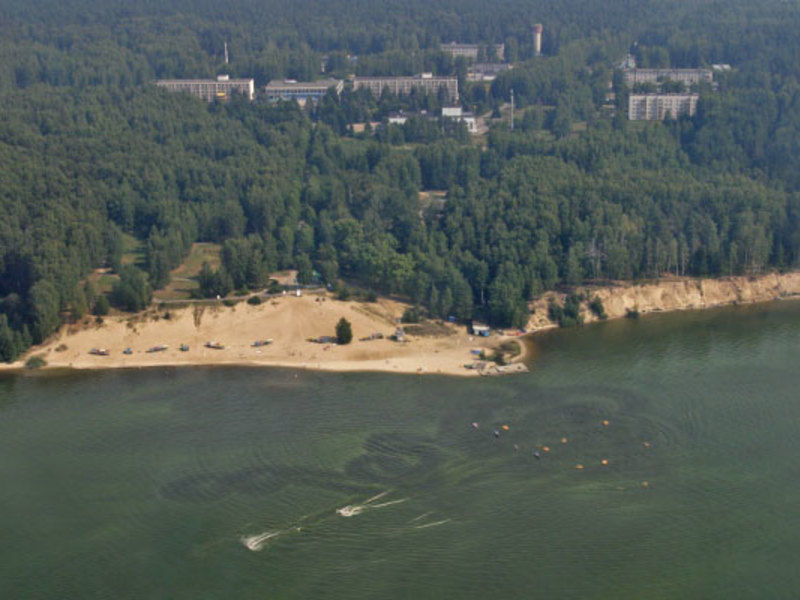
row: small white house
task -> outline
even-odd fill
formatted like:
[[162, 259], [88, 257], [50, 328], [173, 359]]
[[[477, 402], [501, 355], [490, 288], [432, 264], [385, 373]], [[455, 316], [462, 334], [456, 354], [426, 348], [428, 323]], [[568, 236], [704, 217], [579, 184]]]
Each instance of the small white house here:
[[442, 117], [456, 120], [464, 123], [471, 134], [478, 134], [477, 118], [474, 114], [463, 111], [463, 108], [459, 106], [453, 107], [442, 107]]

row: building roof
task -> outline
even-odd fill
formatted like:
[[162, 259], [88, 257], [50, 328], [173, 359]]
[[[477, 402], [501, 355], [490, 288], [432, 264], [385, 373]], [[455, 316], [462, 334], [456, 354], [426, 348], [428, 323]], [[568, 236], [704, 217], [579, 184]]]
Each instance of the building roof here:
[[155, 81], [158, 84], [227, 84], [248, 85], [255, 81], [251, 78], [246, 79], [164, 79]]
[[308, 89], [310, 88], [322, 90], [326, 90], [331, 87], [338, 87], [342, 82], [341, 80], [331, 79], [323, 79], [312, 82], [308, 82], [292, 80], [276, 81], [270, 81], [268, 85], [264, 88], [267, 92], [272, 91], [280, 91], [300, 89]]

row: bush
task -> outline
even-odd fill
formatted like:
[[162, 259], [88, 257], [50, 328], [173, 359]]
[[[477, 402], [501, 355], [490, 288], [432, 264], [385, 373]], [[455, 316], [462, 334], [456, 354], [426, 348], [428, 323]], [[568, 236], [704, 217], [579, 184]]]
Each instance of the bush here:
[[350, 299], [351, 295], [351, 293], [350, 289], [346, 286], [342, 286], [342, 287], [338, 292], [337, 296], [336, 296], [338, 300], [346, 301]]
[[46, 366], [46, 360], [41, 356], [32, 356], [25, 362], [25, 367], [28, 369], [37, 369]]
[[104, 295], [100, 295], [96, 300], [93, 309], [93, 314], [96, 316], [104, 316], [108, 314], [110, 309], [110, 304], [108, 298]]
[[415, 306], [416, 307], [410, 307], [405, 310], [401, 318], [401, 323], [419, 323], [422, 319], [422, 314], [420, 308]]
[[604, 309], [602, 301], [597, 295], [588, 303], [589, 310], [598, 318], [602, 320], [607, 319], [607, 315]]
[[633, 309], [626, 309], [626, 318], [634, 319], [638, 319], [640, 315], [639, 310], [635, 308]]
[[260, 296], [256, 295], [252, 296], [247, 299], [247, 303], [251, 305], [258, 305], [262, 304], [262, 300]]
[[583, 324], [583, 315], [580, 314], [580, 296], [571, 294], [567, 297], [563, 306], [559, 305], [557, 301], [553, 298], [550, 299], [548, 305], [548, 315], [551, 321], [557, 322], [560, 327], [565, 328]]
[[548, 318], [553, 322], [559, 323], [563, 320], [564, 316], [564, 310], [562, 306], [558, 303], [554, 297], [551, 297], [548, 302]]
[[134, 266], [128, 265], [123, 267], [120, 272], [120, 279], [114, 286], [111, 293], [111, 302], [118, 308], [131, 312], [137, 312], [142, 310], [148, 306], [152, 298], [152, 290], [143, 272]]
[[365, 297], [366, 301], [372, 303], [377, 302], [377, 293], [371, 290], [367, 292]]
[[228, 307], [232, 307], [236, 306], [237, 303], [238, 305], [238, 300], [232, 299], [224, 299], [222, 302], [224, 306]]
[[353, 334], [351, 325], [349, 321], [342, 317], [336, 326], [336, 333], [337, 343], [343, 345], [349, 344], [352, 340]]

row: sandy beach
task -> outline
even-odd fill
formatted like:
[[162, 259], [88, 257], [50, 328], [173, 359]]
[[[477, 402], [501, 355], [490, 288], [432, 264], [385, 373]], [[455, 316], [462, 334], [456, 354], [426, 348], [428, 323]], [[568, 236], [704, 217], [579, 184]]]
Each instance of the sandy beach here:
[[[397, 328], [397, 321], [408, 305], [386, 299], [373, 303], [335, 300], [327, 294], [310, 294], [299, 297], [288, 295], [268, 300], [258, 306], [241, 302], [231, 308], [222, 304], [154, 309], [138, 315], [108, 316], [99, 325], [93, 317], [86, 317], [79, 324], [66, 326], [45, 344], [32, 349], [18, 362], [0, 368], [20, 369], [29, 356], [44, 357], [48, 368], [94, 369], [194, 365], [234, 365], [275, 366], [338, 371], [373, 371], [474, 376], [478, 373], [463, 366], [475, 360], [471, 349], [491, 349], [503, 341], [501, 337], [481, 338], [468, 335], [465, 326], [442, 323], [418, 335], [408, 334], [404, 343], [389, 340]], [[353, 341], [347, 345], [312, 343], [309, 338], [334, 335], [336, 322], [343, 317], [352, 323]], [[92, 348], [108, 349], [108, 357], [89, 354]], [[269, 346], [253, 347], [254, 341], [271, 338]], [[205, 344], [213, 341], [224, 345], [223, 349], [207, 348]], [[146, 352], [151, 347], [167, 345], [164, 351]], [[380, 333], [384, 339], [359, 340]], [[181, 344], [189, 345], [188, 351], [180, 351]], [[123, 354], [130, 347], [132, 354]]]

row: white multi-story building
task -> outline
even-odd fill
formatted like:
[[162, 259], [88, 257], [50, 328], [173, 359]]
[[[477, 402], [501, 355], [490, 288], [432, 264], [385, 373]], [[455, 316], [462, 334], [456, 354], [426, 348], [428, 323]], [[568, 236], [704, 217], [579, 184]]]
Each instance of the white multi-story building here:
[[677, 118], [682, 115], [695, 116], [699, 95], [695, 93], [653, 93], [651, 94], [630, 94], [629, 99], [628, 116], [629, 120], [663, 120], [669, 118]]
[[226, 75], [219, 75], [216, 80], [210, 79], [185, 79], [159, 80], [155, 82], [158, 86], [174, 92], [186, 92], [208, 102], [219, 101], [227, 101], [232, 95], [237, 93], [245, 96], [248, 100], [252, 101], [254, 97], [254, 79], [231, 79]]
[[702, 82], [713, 83], [713, 73], [711, 69], [702, 68], [688, 69], [656, 68], [657, 69], [641, 68], [626, 68], [622, 70], [625, 83], [629, 86], [639, 83], [650, 83], [657, 84], [666, 81], [672, 81], [681, 82], [688, 86], [697, 84]]
[[[480, 47], [482, 47], [478, 44], [463, 44], [453, 42], [445, 44], [441, 44], [440, 48], [442, 52], [452, 55], [454, 57], [462, 56], [468, 59], [474, 60], [478, 60]], [[491, 44], [486, 45], [487, 53], [493, 51], [494, 58], [501, 61], [505, 59], [504, 50], [504, 44]]]
[[337, 95], [341, 94], [344, 85], [343, 81], [334, 79], [325, 79], [313, 82], [300, 82], [295, 80], [271, 81], [265, 88], [265, 92], [267, 99], [271, 102], [276, 102], [282, 100], [296, 100], [302, 107], [307, 101], [316, 102], [323, 98], [329, 89], [333, 88]]
[[366, 88], [370, 90], [375, 98], [380, 98], [383, 90], [387, 89], [396, 95], [409, 95], [414, 88], [422, 89], [426, 92], [436, 94], [442, 87], [445, 91], [449, 102], [457, 103], [459, 99], [458, 90], [458, 81], [456, 77], [435, 77], [429, 73], [425, 73], [416, 76], [398, 77], [354, 77], [353, 86], [355, 90]]

